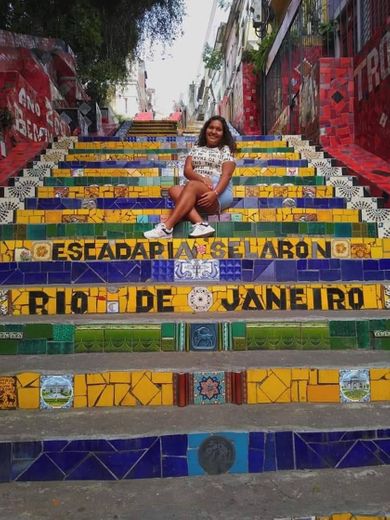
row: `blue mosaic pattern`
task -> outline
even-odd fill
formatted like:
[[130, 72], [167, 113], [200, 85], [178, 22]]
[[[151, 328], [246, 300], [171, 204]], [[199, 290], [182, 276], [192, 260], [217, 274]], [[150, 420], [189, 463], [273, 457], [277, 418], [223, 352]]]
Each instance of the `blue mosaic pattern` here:
[[187, 265], [190, 261], [158, 260], [124, 260], [73, 262], [58, 261], [46, 262], [8, 262], [0, 263], [0, 286], [25, 285], [114, 283], [155, 282], [166, 282], [195, 280], [210, 281], [215, 280], [269, 283], [270, 282], [351, 282], [355, 281], [374, 282], [390, 280], [390, 259], [372, 260], [350, 259], [306, 259], [302, 260], [234, 259], [209, 261], [198, 261], [198, 275], [185, 276], [184, 268], [179, 273], [178, 266]]
[[[90, 199], [97, 209], [111, 210], [132, 209], [171, 209], [174, 205], [170, 198], [148, 198], [144, 197], [136, 198], [102, 198]], [[29, 198], [25, 199], [25, 209], [34, 210], [54, 210], [73, 209], [71, 210], [83, 209], [86, 201], [82, 199], [70, 198]], [[294, 207], [304, 209], [342, 209], [347, 207], [346, 199], [340, 198], [302, 198], [290, 198]], [[284, 198], [270, 198], [247, 197], [245, 198], [234, 198], [231, 208], [239, 209], [271, 209], [284, 207]]]
[[385, 465], [390, 464], [390, 429], [372, 430], [330, 431], [228, 432], [183, 434], [121, 439], [50, 440], [0, 443], [0, 482], [14, 481], [113, 480], [201, 475], [206, 474], [199, 462], [198, 451], [202, 443], [212, 435], [219, 435], [234, 444], [235, 460], [228, 473], [259, 473], [267, 471], [342, 468]]
[[[78, 169], [83, 168], [161, 168], [165, 168], [175, 161], [167, 160], [166, 161], [160, 160], [153, 161], [147, 160], [132, 161], [120, 160], [88, 161], [79, 161], [58, 161], [58, 167], [62, 168]], [[239, 166], [278, 167], [308, 167], [308, 161], [302, 159], [298, 160], [284, 159], [238, 159], [235, 164]]]

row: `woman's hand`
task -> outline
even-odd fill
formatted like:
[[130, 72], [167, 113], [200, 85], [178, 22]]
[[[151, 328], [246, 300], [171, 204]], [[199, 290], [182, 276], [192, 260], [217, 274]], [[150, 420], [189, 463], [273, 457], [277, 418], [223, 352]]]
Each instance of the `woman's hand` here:
[[201, 196], [197, 202], [197, 206], [207, 209], [213, 207], [218, 199], [218, 197], [215, 191], [210, 191]]

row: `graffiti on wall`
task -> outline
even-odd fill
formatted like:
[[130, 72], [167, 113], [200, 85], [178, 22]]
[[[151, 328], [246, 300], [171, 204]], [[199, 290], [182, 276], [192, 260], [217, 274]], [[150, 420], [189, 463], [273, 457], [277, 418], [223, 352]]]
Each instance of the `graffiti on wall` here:
[[390, 140], [390, 111], [388, 102], [390, 95], [390, 26], [384, 26], [363, 48], [354, 61], [355, 101], [355, 121], [356, 143], [386, 160], [390, 161], [390, 148], [388, 144]]

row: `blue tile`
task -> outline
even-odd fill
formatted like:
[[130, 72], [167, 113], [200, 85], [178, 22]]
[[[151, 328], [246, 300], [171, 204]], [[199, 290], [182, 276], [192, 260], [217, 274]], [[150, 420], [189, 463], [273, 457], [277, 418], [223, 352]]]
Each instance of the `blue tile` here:
[[330, 282], [335, 281], [341, 281], [341, 271], [338, 269], [330, 269], [326, 270], [320, 270], [319, 273], [319, 281], [326, 281]]
[[71, 284], [72, 282], [71, 273], [57, 272], [51, 272], [47, 273], [47, 283], [50, 284]]
[[118, 479], [122, 479], [133, 467], [140, 459], [145, 452], [143, 449], [138, 451], [121, 452], [109, 453], [101, 453], [95, 455]]
[[38, 441], [14, 442], [12, 442], [12, 459], [34, 459], [38, 457], [42, 451], [42, 443]]
[[42, 454], [39, 458], [32, 463], [25, 471], [16, 478], [16, 480], [21, 481], [59, 481], [63, 480], [65, 476], [63, 472], [52, 462], [46, 454]]
[[377, 260], [363, 260], [363, 269], [366, 270], [378, 270], [379, 266], [379, 261]]
[[67, 446], [69, 441], [61, 440], [51, 440], [49, 441], [43, 441], [43, 451], [46, 452], [59, 452], [61, 451]]
[[363, 280], [363, 265], [361, 260], [344, 260], [341, 265], [341, 272], [342, 280], [344, 281]]
[[293, 436], [292, 432], [275, 432], [275, 442], [276, 454], [277, 468], [278, 470], [287, 469], [294, 469], [294, 459]]
[[371, 442], [381, 450], [381, 451], [376, 450], [375, 453], [380, 459], [385, 464], [390, 464], [390, 439], [379, 439]]
[[70, 472], [86, 458], [89, 454], [89, 452], [84, 452], [80, 451], [74, 452], [63, 451], [61, 452], [53, 452], [47, 453], [48, 457], [61, 469], [66, 476]]
[[165, 435], [161, 437], [162, 448], [162, 455], [179, 456], [186, 455], [187, 451], [188, 444], [187, 435], [183, 434], [184, 435]]
[[265, 432], [265, 441], [264, 464], [264, 471], [274, 471], [277, 469], [276, 464], [275, 435], [275, 433], [269, 432]]
[[294, 441], [296, 464], [296, 469], [317, 469], [324, 468], [328, 467], [327, 463], [299, 437], [299, 435], [294, 433]]
[[84, 461], [66, 476], [66, 480], [115, 480], [114, 475], [98, 460], [95, 455], [91, 454], [90, 453]]
[[217, 350], [218, 346], [218, 328], [217, 324], [213, 323], [190, 323], [190, 338], [189, 342], [191, 351], [213, 351]]
[[48, 276], [47, 273], [39, 273], [35, 272], [37, 273], [25, 273], [24, 278], [24, 283], [27, 285], [46, 285], [48, 280]]
[[333, 431], [329, 432], [297, 432], [300, 437], [304, 441], [308, 443], [326, 443], [338, 441], [344, 438], [345, 432], [343, 431]]
[[379, 269], [382, 270], [390, 270], [390, 259], [380, 259], [379, 262]]
[[0, 482], [7, 482], [11, 480], [11, 443], [0, 443]]
[[340, 468], [367, 466], [378, 465], [382, 464], [381, 460], [369, 449], [368, 445], [364, 445], [364, 441], [357, 441], [354, 445], [344, 458], [340, 462], [337, 467]]
[[126, 475], [126, 479], [150, 478], [161, 477], [161, 459], [160, 442], [158, 439], [147, 451], [144, 455], [131, 471]]
[[390, 438], [390, 429], [378, 429], [377, 432], [377, 437], [380, 438]]
[[64, 451], [72, 451], [95, 452], [111, 452], [115, 450], [111, 442], [101, 439], [93, 439], [89, 440], [74, 440], [69, 442]]
[[314, 450], [321, 458], [326, 463], [327, 467], [333, 468], [337, 466], [337, 465], [353, 445], [354, 441], [337, 441], [339, 442], [319, 443], [310, 443], [310, 448]]
[[376, 430], [356, 430], [352, 431], [348, 431], [344, 432], [343, 436], [343, 440], [358, 440], [373, 439], [377, 437], [377, 433]]
[[164, 456], [162, 459], [162, 477], [175, 477], [188, 476], [188, 465], [186, 457]]
[[121, 451], [144, 450], [150, 448], [155, 442], [159, 438], [154, 436], [155, 437], [144, 437], [131, 439], [122, 439], [110, 440], [110, 444], [116, 449], [114, 450]]
[[288, 281], [297, 281], [298, 276], [296, 264], [296, 261], [292, 260], [279, 260], [275, 262], [275, 281], [279, 282]]
[[364, 281], [381, 281], [385, 280], [385, 272], [383, 271], [378, 271], [380, 270], [376, 271], [365, 271], [364, 274]]
[[263, 472], [264, 464], [264, 450], [258, 449], [249, 448], [248, 453], [248, 471], [251, 473], [259, 473]]

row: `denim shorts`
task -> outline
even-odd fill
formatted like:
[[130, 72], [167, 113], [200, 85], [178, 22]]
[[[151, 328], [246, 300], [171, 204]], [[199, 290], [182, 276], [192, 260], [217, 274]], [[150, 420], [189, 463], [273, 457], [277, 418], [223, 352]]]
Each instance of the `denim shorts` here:
[[[224, 191], [218, 196], [219, 207], [219, 211], [223, 211], [223, 210], [228, 208], [232, 205], [233, 201], [233, 188], [231, 180], [228, 185]], [[212, 182], [213, 180], [213, 187], [215, 188], [219, 182], [219, 178], [213, 177]]]

